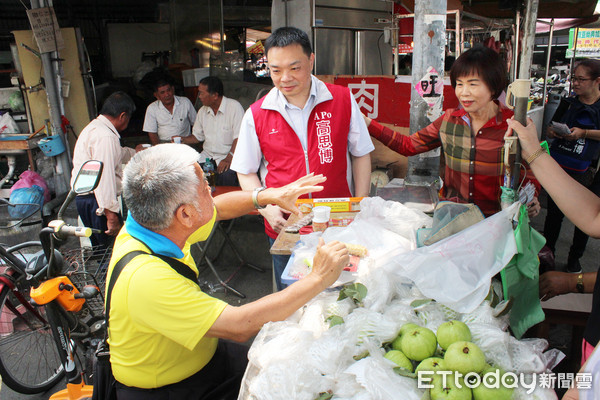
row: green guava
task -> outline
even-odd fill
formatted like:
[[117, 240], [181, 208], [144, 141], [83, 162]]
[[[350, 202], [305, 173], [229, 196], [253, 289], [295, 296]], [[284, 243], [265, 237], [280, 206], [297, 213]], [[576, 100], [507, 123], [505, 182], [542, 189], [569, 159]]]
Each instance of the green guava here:
[[470, 372], [480, 373], [487, 366], [484, 353], [481, 349], [472, 342], [462, 341], [451, 344], [445, 352], [444, 359], [447, 369], [459, 372], [464, 375]]
[[423, 327], [417, 327], [405, 332], [400, 338], [399, 345], [400, 345], [400, 349], [410, 360], [421, 361], [434, 355], [437, 348], [437, 340], [435, 334], [430, 329]]
[[400, 336], [404, 333], [413, 329], [420, 327], [419, 325], [412, 323], [405, 323], [400, 329], [398, 336]]
[[400, 340], [403, 334], [412, 330], [416, 328], [420, 328], [420, 326], [413, 323], [405, 323], [400, 329], [397, 336], [392, 343], [392, 348], [396, 350], [401, 350], [400, 344]]
[[465, 385], [461, 378], [459, 381], [460, 388], [456, 383], [454, 374], [443, 375], [439, 374], [434, 374], [432, 381], [433, 386], [430, 390], [430, 396], [431, 400], [472, 400], [472, 392], [470, 388]]
[[390, 350], [385, 354], [384, 358], [388, 359], [393, 362], [399, 367], [408, 370], [409, 372], [413, 372], [413, 366], [411, 362], [401, 351], [397, 350]]
[[503, 386], [501, 378], [505, 373], [502, 369], [491, 367], [483, 370], [480, 374], [482, 378], [481, 384], [472, 389], [474, 400], [512, 400], [515, 388]]
[[472, 338], [470, 330], [468, 326], [460, 321], [454, 320], [443, 323], [439, 326], [437, 330], [437, 339], [440, 346], [445, 350], [449, 347], [452, 343], [460, 341], [465, 341], [470, 342]]
[[441, 370], [446, 370], [445, 363], [443, 359], [438, 357], [431, 357], [423, 360], [419, 364], [415, 370], [415, 374], [424, 371], [435, 372]]

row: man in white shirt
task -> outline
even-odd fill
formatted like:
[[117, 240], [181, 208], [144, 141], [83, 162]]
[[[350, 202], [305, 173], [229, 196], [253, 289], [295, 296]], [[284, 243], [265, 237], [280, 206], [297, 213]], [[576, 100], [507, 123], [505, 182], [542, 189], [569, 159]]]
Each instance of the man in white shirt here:
[[189, 99], [185, 97], [175, 96], [173, 83], [167, 76], [157, 80], [154, 84], [154, 96], [157, 100], [148, 106], [146, 112], [143, 127], [143, 131], [148, 135], [150, 140], [153, 145], [166, 142], [171, 142], [173, 136], [177, 136], [186, 137], [190, 135], [191, 128], [195, 122], [196, 114], [194, 107]]
[[121, 193], [122, 167], [136, 152], [142, 148], [141, 144], [135, 149], [120, 146], [120, 132], [127, 128], [132, 114], [136, 109], [133, 101], [125, 92], [115, 92], [106, 99], [98, 117], [92, 121], [83, 129], [78, 138], [74, 150], [73, 159], [72, 184], [82, 164], [89, 160], [97, 160], [103, 162], [103, 170], [99, 184], [93, 193], [76, 196], [76, 203], [77, 209], [84, 226], [100, 229], [103, 233], [92, 235], [91, 240], [93, 246], [101, 245], [109, 248], [122, 225], [118, 197]]
[[190, 136], [182, 138], [182, 142], [188, 144], [201, 143], [202, 147], [201, 159], [210, 158], [216, 165], [217, 177], [216, 184], [226, 186], [239, 186], [236, 172], [230, 169], [231, 162], [235, 151], [241, 123], [244, 113], [243, 107], [238, 101], [225, 97], [222, 81], [218, 77], [210, 76], [204, 78], [199, 82], [198, 91], [198, 96], [203, 105], [199, 110]]
[[[273, 83], [275, 87], [262, 99], [252, 105], [246, 112], [242, 121], [237, 149], [230, 167], [237, 172], [242, 190], [258, 190], [262, 187], [277, 187], [295, 180], [297, 176], [313, 172], [327, 176], [323, 192], [313, 193], [313, 197], [335, 197], [368, 196], [371, 170], [370, 153], [374, 147], [357, 104], [348, 88], [323, 83], [311, 74], [314, 62], [314, 54], [307, 34], [299, 29], [290, 27], [276, 29], [265, 42], [265, 49]], [[264, 216], [266, 232], [272, 244], [287, 220], [281, 209], [274, 205], [269, 205], [260, 213]], [[283, 288], [280, 278], [289, 256], [273, 256], [275, 278], [278, 289]]]

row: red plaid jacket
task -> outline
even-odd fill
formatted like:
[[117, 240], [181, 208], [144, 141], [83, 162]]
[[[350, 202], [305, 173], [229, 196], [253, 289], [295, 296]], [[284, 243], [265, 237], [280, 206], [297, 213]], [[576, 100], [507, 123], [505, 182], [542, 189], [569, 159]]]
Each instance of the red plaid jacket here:
[[[500, 195], [504, 172], [503, 168], [502, 151], [507, 124], [506, 120], [513, 116], [513, 112], [501, 104], [497, 117], [491, 119], [474, 135], [471, 131], [469, 116], [464, 109], [450, 109], [430, 125], [410, 136], [403, 135], [372, 121], [369, 127], [370, 134], [391, 149], [405, 156], [411, 156], [431, 150], [441, 146], [445, 162], [444, 181], [444, 197], [449, 200], [464, 203], [475, 203], [487, 217], [500, 210]], [[536, 187], [536, 195], [540, 186], [527, 165], [525, 184], [531, 180]]]

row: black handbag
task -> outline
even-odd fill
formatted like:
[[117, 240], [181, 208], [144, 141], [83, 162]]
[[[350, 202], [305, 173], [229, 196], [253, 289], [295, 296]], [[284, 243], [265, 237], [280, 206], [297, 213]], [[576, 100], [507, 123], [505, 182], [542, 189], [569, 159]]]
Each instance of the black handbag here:
[[[99, 345], [95, 353], [93, 377], [93, 391], [92, 400], [116, 400], [116, 380], [113, 375], [110, 360], [110, 350], [107, 340], [111, 299], [112, 290], [119, 276], [123, 269], [132, 259], [141, 254], [150, 254], [139, 250], [128, 253], [119, 260], [114, 266], [108, 286], [106, 290], [105, 323], [106, 331], [104, 340]], [[185, 264], [175, 259], [170, 257], [152, 253], [152, 255], [161, 259], [177, 272], [198, 285], [197, 277], [194, 272]]]
[[95, 354], [93, 378], [93, 391], [92, 400], [117, 400], [116, 391], [116, 381], [113, 375], [110, 362], [110, 355], [107, 342], [104, 339], [99, 345]]

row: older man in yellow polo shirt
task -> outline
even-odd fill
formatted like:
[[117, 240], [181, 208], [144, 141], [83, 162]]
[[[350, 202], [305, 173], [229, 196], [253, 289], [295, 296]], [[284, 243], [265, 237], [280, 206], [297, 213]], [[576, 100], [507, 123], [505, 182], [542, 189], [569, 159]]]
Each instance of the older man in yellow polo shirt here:
[[[235, 218], [263, 205], [274, 204], [296, 213], [295, 200], [302, 194], [320, 190], [325, 177], [309, 175], [281, 188], [258, 189], [252, 192], [233, 192], [213, 198], [198, 162], [199, 154], [188, 145], [164, 144], [138, 153], [130, 162], [124, 171], [123, 194], [130, 213], [124, 227], [118, 235], [109, 268], [108, 282], [118, 261], [133, 250], [140, 250], [148, 254], [137, 255], [127, 263], [114, 284], [109, 315], [109, 338], [112, 368], [117, 382], [118, 399], [236, 399], [247, 361], [247, 347], [229, 341], [245, 342], [255, 335], [265, 322], [283, 320], [335, 281], [349, 261], [346, 247], [339, 242], [321, 243], [315, 256], [313, 270], [308, 276], [286, 289], [239, 307], [231, 306], [202, 292], [196, 281], [198, 271], [190, 253], [190, 245], [207, 238], [216, 220]], [[173, 268], [173, 259], [192, 271], [192, 279]]]

